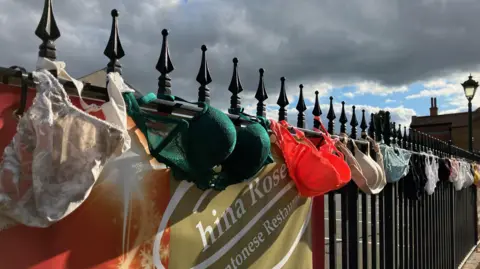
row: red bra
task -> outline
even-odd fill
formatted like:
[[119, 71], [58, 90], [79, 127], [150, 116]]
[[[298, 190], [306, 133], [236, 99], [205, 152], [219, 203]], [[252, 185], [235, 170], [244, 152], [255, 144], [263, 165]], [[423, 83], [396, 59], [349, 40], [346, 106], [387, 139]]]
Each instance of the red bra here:
[[[351, 172], [346, 162], [344, 161], [343, 154], [336, 149], [334, 140], [329, 136], [327, 132], [323, 132], [323, 138], [322, 145], [317, 149], [313, 143], [306, 137], [302, 131], [295, 129], [296, 136], [295, 137], [289, 132], [290, 125], [285, 121], [278, 122], [270, 120], [271, 124], [270, 128], [276, 136], [276, 142], [283, 154], [290, 176], [294, 181], [301, 196], [312, 197], [324, 194], [333, 190], [339, 189], [351, 180]], [[325, 128], [321, 125], [324, 130]]]

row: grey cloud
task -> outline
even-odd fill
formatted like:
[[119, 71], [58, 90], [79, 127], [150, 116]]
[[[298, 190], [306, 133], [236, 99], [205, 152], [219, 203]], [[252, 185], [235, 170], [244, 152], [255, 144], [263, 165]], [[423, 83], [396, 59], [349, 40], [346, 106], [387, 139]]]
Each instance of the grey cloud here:
[[[443, 75], [455, 70], [471, 70], [479, 63], [480, 31], [475, 20], [480, 11], [480, 2], [473, 1], [357, 0], [344, 1], [322, 0], [289, 1], [285, 0], [246, 0], [242, 1], [194, 0], [166, 7], [172, 0], [116, 1], [112, 0], [54, 1], [54, 10], [62, 36], [57, 43], [59, 60], [67, 61], [68, 70], [75, 76], [83, 75], [105, 66], [108, 61], [102, 54], [109, 34], [111, 21], [110, 10], [116, 7], [120, 12], [120, 35], [127, 55], [123, 60], [125, 79], [143, 92], [156, 91], [158, 72], [154, 69], [161, 46], [161, 29], [168, 28], [170, 32], [169, 41], [171, 56], [176, 69], [172, 72], [173, 92], [187, 98], [195, 99], [198, 86], [195, 80], [200, 60], [200, 45], [205, 44], [209, 47], [208, 58], [213, 80], [211, 86], [214, 104], [225, 108], [229, 101], [228, 85], [232, 70], [232, 57], [239, 57], [239, 71], [245, 91], [250, 94], [256, 90], [258, 78], [258, 68], [265, 68], [269, 103], [276, 101], [280, 85], [279, 76], [287, 76], [289, 94], [296, 93], [299, 83], [312, 84], [324, 81], [343, 84], [360, 80], [375, 80], [387, 85], [400, 85], [433, 76]], [[1, 43], [0, 62], [3, 66], [22, 65], [30, 69], [34, 67], [40, 41], [33, 34], [43, 7], [42, 1], [12, 0], [0, 0], [2, 7], [0, 13]]]

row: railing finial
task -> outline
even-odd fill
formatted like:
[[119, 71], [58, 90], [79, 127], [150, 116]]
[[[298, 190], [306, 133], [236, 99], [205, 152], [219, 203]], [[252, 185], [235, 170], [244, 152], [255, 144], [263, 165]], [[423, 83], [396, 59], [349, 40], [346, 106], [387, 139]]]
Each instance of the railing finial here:
[[233, 71], [230, 84], [228, 90], [232, 93], [229, 112], [231, 114], [239, 114], [241, 107], [241, 99], [239, 95], [243, 90], [239, 77], [238, 72], [238, 60], [236, 57], [232, 59], [233, 65]]
[[281, 87], [279, 96], [277, 101], [277, 105], [279, 105], [279, 121], [286, 120], [284, 121], [288, 121], [287, 109], [285, 108], [287, 107], [289, 103], [286, 92], [285, 85], [285, 77], [282, 77], [280, 78], [281, 82]]
[[300, 92], [299, 94], [299, 98], [297, 104], [296, 109], [298, 112], [297, 123], [297, 127], [301, 128], [305, 128], [305, 113], [306, 107], [303, 94], [303, 84], [300, 84], [299, 87]]
[[347, 116], [346, 118], [345, 107], [345, 102], [343, 101], [341, 102], [342, 106], [341, 113], [339, 120], [340, 124], [340, 133], [346, 133], [346, 124], [348, 121]]
[[358, 123], [356, 115], [356, 107], [354, 106], [352, 106], [352, 116], [350, 121], [351, 131], [350, 137], [354, 139], [358, 138], [357, 137], [357, 129]]
[[384, 121], [383, 139], [385, 144], [390, 145], [391, 128], [390, 117], [390, 112], [388, 111], [386, 111], [384, 115], [385, 116]]
[[264, 102], [264, 101], [268, 99], [268, 96], [265, 88], [264, 79], [264, 69], [260, 67], [259, 72], [259, 81], [255, 97], [258, 102], [257, 105], [257, 116], [264, 117], [266, 117], [266, 106]]
[[112, 26], [110, 36], [108, 42], [104, 51], [104, 55], [108, 57], [110, 61], [107, 65], [107, 73], [114, 72], [121, 73], [121, 65], [119, 60], [126, 55], [124, 51], [119, 37], [118, 26], [118, 19], [119, 14], [117, 10], [113, 9], [111, 12], [112, 20]]
[[158, 61], [156, 65], [156, 70], [160, 72], [161, 74], [158, 79], [158, 89], [157, 96], [160, 98], [167, 95], [167, 96], [172, 94], [171, 89], [171, 78], [167, 75], [175, 69], [171, 61], [169, 53], [167, 37], [169, 33], [167, 29], [163, 29], [161, 33], [163, 37], [162, 42], [162, 46], [160, 56]]
[[[322, 114], [321, 108], [319, 102], [319, 90], [315, 91], [315, 102], [314, 107], [312, 113], [315, 117], [320, 117]], [[314, 128], [319, 129], [320, 127], [320, 121], [314, 118], [313, 126]]]
[[414, 151], [415, 151], [415, 140], [414, 129], [410, 128], [409, 129], [408, 140], [409, 148], [407, 149]]
[[391, 123], [391, 143], [395, 145], [397, 143], [396, 139], [397, 133], [396, 126], [396, 122], [392, 122], [394, 123]]
[[378, 137], [376, 137], [376, 123], [375, 119], [376, 117], [374, 113], [371, 113], [370, 118], [370, 120], [368, 130], [368, 134], [373, 140], [378, 139]]
[[327, 114], [328, 124], [328, 131], [330, 134], [334, 134], [334, 121], [336, 118], [336, 116], [333, 107], [333, 97], [331, 96], [329, 97], [330, 101], [330, 104], [329, 109]]
[[397, 138], [397, 144], [400, 146], [402, 146], [403, 139], [402, 134], [402, 130], [401, 126], [403, 125], [399, 124], [398, 123]]
[[366, 138], [367, 134], [367, 131], [366, 131], [368, 127], [366, 120], [366, 118], [365, 109], [362, 109], [362, 119], [360, 124], [361, 132], [361, 136], [362, 138]]
[[44, 5], [43, 12], [41, 18], [37, 27], [35, 31], [35, 35], [41, 39], [42, 43], [39, 47], [39, 57], [46, 58], [52, 60], [56, 60], [56, 49], [55, 42], [61, 35], [54, 16], [51, 0], [45, 0]]
[[202, 45], [201, 47], [202, 53], [202, 57], [199, 71], [197, 75], [196, 80], [200, 85], [199, 89], [198, 90], [198, 102], [202, 103], [206, 103], [209, 104], [210, 102], [210, 91], [207, 85], [211, 83], [212, 81], [211, 75], [210, 75], [206, 58], [206, 53], [207, 49], [206, 45]]

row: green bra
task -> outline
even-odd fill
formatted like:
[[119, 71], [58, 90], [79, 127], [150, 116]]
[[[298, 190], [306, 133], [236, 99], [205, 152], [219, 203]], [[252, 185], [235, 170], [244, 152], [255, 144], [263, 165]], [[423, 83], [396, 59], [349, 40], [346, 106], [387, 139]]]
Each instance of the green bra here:
[[[270, 150], [270, 141], [268, 131], [269, 122], [263, 118], [259, 118], [260, 122], [253, 121], [242, 111], [239, 116], [251, 122], [247, 126], [236, 130], [235, 126], [227, 115], [221, 111], [212, 107], [205, 103], [201, 103], [202, 110], [192, 118], [187, 120], [174, 118], [170, 116], [165, 116], [155, 112], [145, 112], [140, 109], [140, 105], [149, 103], [158, 98], [152, 92], [138, 99], [131, 93], [123, 93], [124, 98], [127, 105], [127, 112], [145, 136], [152, 156], [172, 169], [174, 178], [195, 183], [198, 188], [204, 190], [211, 188], [218, 190], [223, 190], [228, 186], [242, 182], [249, 179], [259, 172], [262, 167], [273, 162]], [[172, 96], [170, 99], [191, 103], [180, 98]]]

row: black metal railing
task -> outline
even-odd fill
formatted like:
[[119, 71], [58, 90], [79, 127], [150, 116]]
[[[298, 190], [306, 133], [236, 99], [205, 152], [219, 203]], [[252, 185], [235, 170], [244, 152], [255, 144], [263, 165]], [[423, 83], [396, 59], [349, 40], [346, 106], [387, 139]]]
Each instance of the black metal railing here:
[[[401, 179], [398, 183], [389, 183], [379, 195], [371, 195], [360, 192], [353, 181], [341, 189], [327, 194], [323, 199], [315, 199], [315, 203], [324, 203], [325, 218], [323, 228], [320, 224], [312, 229], [325, 229], [325, 238], [313, 238], [325, 242], [325, 268], [415, 268], [436, 269], [457, 267], [477, 242], [477, 196], [475, 187], [469, 187], [457, 192], [450, 182], [438, 182], [435, 192], [431, 195], [424, 195], [418, 200], [409, 200], [404, 194], [404, 183]], [[352, 106], [351, 119], [347, 118], [345, 111], [346, 102], [342, 102], [341, 114], [338, 120], [340, 133], [347, 133], [347, 124], [350, 124], [349, 136], [353, 139], [364, 138], [368, 135], [375, 140], [417, 152], [430, 151], [437, 156], [462, 158], [472, 161], [480, 161], [480, 156], [457, 147], [448, 141], [442, 141], [424, 133], [391, 122], [389, 111], [367, 115], [365, 110], [361, 110], [361, 120], [358, 124], [356, 107]], [[162, 112], [184, 115], [192, 115], [200, 109], [196, 106], [183, 104], [161, 99], [166, 95], [174, 94], [170, 74], [175, 69], [169, 56], [168, 31], [164, 29], [161, 33], [163, 38], [160, 56], [155, 68], [161, 73], [158, 79], [158, 101], [145, 109], [155, 109]], [[35, 33], [42, 41], [38, 56], [56, 60], [55, 40], [61, 36], [53, 15], [51, 1], [45, 0], [44, 13]], [[113, 19], [111, 35], [104, 53], [109, 59], [106, 72], [121, 72], [120, 60], [125, 54], [120, 42], [117, 24], [118, 11], [113, 10], [111, 14]], [[248, 124], [236, 115], [241, 107], [241, 94], [243, 90], [238, 73], [238, 59], [234, 58], [231, 82], [228, 89], [231, 93], [229, 116], [236, 124]], [[198, 89], [198, 101], [210, 103], [211, 97], [208, 85], [213, 81], [208, 68], [206, 53], [207, 48], [204, 44], [201, 48], [201, 64], [196, 80], [200, 85]], [[305, 113], [307, 109], [304, 100], [304, 94], [309, 90], [300, 85], [298, 102], [296, 108], [298, 112], [296, 126], [302, 130], [309, 136], [319, 136], [317, 132], [305, 129]], [[256, 116], [266, 116], [266, 101], [268, 97], [263, 77], [265, 70], [260, 68], [258, 87], [255, 96], [257, 103]], [[287, 107], [289, 103], [286, 92], [285, 77], [281, 77], [279, 95], [276, 103], [279, 107], [278, 120], [288, 120]], [[329, 134], [335, 134], [336, 117], [333, 102], [334, 97], [330, 97], [326, 124]], [[99, 99], [108, 100], [105, 88], [87, 87], [85, 93]], [[318, 92], [315, 92], [315, 103], [312, 114], [318, 118], [322, 115]], [[4, 83], [9, 76], [22, 76], [21, 72], [0, 68]], [[314, 118], [313, 127], [319, 128], [320, 122]], [[372, 149], [370, 155], [376, 159], [375, 153]], [[359, 140], [359, 144], [365, 144], [365, 140]], [[367, 147], [361, 147], [364, 153]]]

